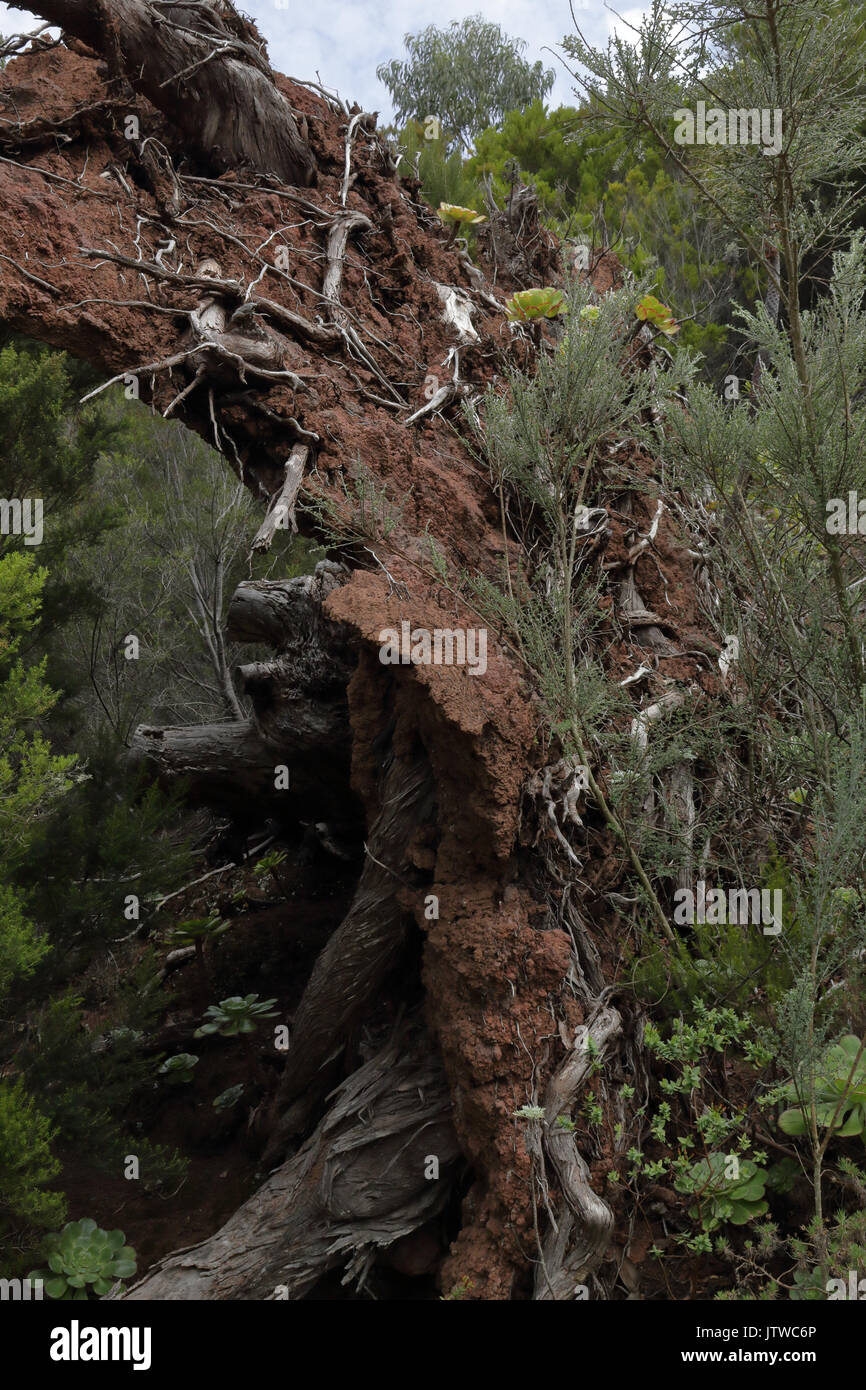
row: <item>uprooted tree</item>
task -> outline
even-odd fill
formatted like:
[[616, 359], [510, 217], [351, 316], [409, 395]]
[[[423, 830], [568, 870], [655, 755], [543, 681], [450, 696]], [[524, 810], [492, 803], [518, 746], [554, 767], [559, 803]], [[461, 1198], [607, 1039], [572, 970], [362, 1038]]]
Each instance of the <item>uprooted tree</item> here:
[[[634, 419], [654, 428], [664, 364], [650, 324], [623, 324], [617, 262], [601, 253], [579, 271], [571, 330], [552, 348], [553, 321], [505, 310], [508, 295], [561, 280], [562, 262], [527, 189], [516, 184], [506, 209], [488, 208], [478, 265], [419, 200], [369, 115], [310, 83], [273, 74], [256, 29], [223, 0], [188, 5], [142, 0], [45, 0], [33, 8], [63, 33], [23, 44], [0, 81], [0, 318], [9, 328], [66, 349], [209, 439], [263, 506], [263, 523], [250, 545], [266, 549], [278, 527], [299, 526], [331, 544], [330, 558], [304, 579], [241, 583], [229, 608], [228, 635], [273, 651], [237, 670], [253, 716], [205, 726], [138, 729], [134, 757], [203, 805], [324, 822], [365, 851], [354, 899], [309, 974], [268, 1127], [268, 1180], [211, 1239], [162, 1261], [125, 1298], [302, 1298], [329, 1269], [361, 1278], [382, 1252], [410, 1240], [459, 1199], [460, 1234], [435, 1260], [443, 1288], [481, 1299], [571, 1299], [592, 1282], [608, 1297], [627, 1267], [602, 1175], [613, 1163], [581, 1117], [588, 1086], [624, 1142], [647, 1083], [641, 1009], [621, 983], [621, 944], [642, 916], [664, 950], [677, 946], [641, 853], [610, 796], [591, 719], [573, 718], [599, 698], [574, 667], [571, 634], [601, 626], [605, 677], [616, 692], [619, 736], [633, 754], [640, 819], [651, 828], [675, 818], [681, 853], [673, 879], [688, 885], [710, 852], [697, 841], [695, 755], [683, 750], [663, 768], [643, 769], [655, 728], [684, 710], [728, 704], [706, 557], [659, 495], [652, 457], [635, 444]], [[512, 373], [586, 352], [581, 332], [596, 343], [581, 372], [615, 354], [623, 390], [605, 393], [548, 475], [528, 457], [523, 501], [515, 500], [516, 465], [490, 393], [520, 392]], [[383, 632], [489, 633], [486, 666], [379, 660]], [[533, 673], [543, 646], [564, 653], [554, 727], [544, 719]], [[467, 443], [483, 399], [492, 425], [488, 455]], [[593, 604], [570, 596], [577, 568], [594, 574]], [[539, 564], [547, 565], [549, 612], [529, 598]], [[731, 778], [731, 757], [705, 779], [717, 801]], [[420, 974], [406, 943], [422, 939]], [[592, 496], [573, 482], [595, 470]], [[529, 627], [508, 620], [522, 607]]]

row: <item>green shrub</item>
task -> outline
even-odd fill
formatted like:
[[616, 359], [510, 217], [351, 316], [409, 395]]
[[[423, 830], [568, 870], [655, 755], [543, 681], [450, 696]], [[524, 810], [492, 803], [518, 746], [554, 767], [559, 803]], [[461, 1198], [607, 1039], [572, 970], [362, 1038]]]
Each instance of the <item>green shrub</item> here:
[[166, 940], [174, 947], [193, 945], [198, 949], [203, 941], [215, 939], [229, 929], [230, 923], [223, 921], [218, 915], [207, 918], [194, 918], [185, 920], [179, 923], [166, 934]]
[[0, 1082], [0, 1189], [4, 1213], [19, 1222], [43, 1228], [57, 1224], [66, 1215], [65, 1200], [61, 1193], [46, 1190], [46, 1185], [59, 1175], [62, 1166], [52, 1153], [51, 1146], [55, 1131], [50, 1122], [39, 1110], [21, 1082], [16, 1080]]

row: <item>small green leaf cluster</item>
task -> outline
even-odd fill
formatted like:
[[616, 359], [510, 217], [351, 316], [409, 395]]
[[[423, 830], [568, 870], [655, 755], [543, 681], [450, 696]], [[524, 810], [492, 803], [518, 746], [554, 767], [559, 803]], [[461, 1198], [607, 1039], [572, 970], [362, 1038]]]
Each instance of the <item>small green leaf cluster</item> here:
[[89, 1289], [98, 1296], [106, 1295], [117, 1281], [131, 1278], [136, 1272], [136, 1252], [126, 1245], [123, 1231], [117, 1229], [110, 1231], [102, 1230], [90, 1217], [74, 1222], [67, 1223], [62, 1230], [48, 1238], [48, 1269], [32, 1271], [29, 1278], [43, 1281], [45, 1292], [53, 1299], [87, 1300]]
[[257, 993], [251, 993], [244, 996], [232, 996], [208, 1007], [204, 1016], [206, 1021], [195, 1031], [194, 1037], [198, 1038], [215, 1034], [225, 1037], [254, 1033], [261, 1020], [277, 1016], [277, 1011], [270, 1007], [277, 1002], [275, 998], [260, 1001]]
[[165, 1060], [159, 1068], [159, 1075], [163, 1075], [170, 1084], [185, 1084], [191, 1082], [193, 1075], [193, 1069], [197, 1064], [199, 1060], [197, 1055], [186, 1053], [179, 1053]]
[[222, 1092], [213, 1100], [212, 1104], [214, 1109], [221, 1113], [230, 1109], [239, 1102], [245, 1089], [243, 1083], [238, 1083]]
[[195, 945], [206, 940], [212, 940], [229, 930], [230, 924], [216, 915], [209, 917], [200, 917], [187, 919], [179, 923], [168, 932], [166, 939], [173, 945], [180, 946]]
[[507, 302], [505, 308], [507, 318], [513, 322], [525, 322], [545, 318], [555, 318], [563, 312], [565, 305], [565, 298], [562, 292], [552, 286], [518, 291]]
[[284, 850], [273, 849], [262, 855], [256, 864], [254, 870], [256, 877], [262, 878], [281, 866], [285, 862], [287, 855]]
[[704, 1231], [712, 1231], [727, 1220], [735, 1225], [743, 1225], [767, 1212], [768, 1206], [764, 1196], [766, 1173], [750, 1160], [719, 1152], [711, 1152], [706, 1158], [699, 1160], [677, 1178], [675, 1185], [677, 1191], [694, 1196], [696, 1200], [688, 1211], [693, 1220], [699, 1220]]
[[[866, 1054], [857, 1035], [850, 1034], [844, 1036], [826, 1052], [815, 1081], [815, 1114], [818, 1126], [826, 1128], [832, 1124], [834, 1136], [842, 1137], [863, 1135], [866, 1143]], [[809, 1131], [811, 1108], [804, 1097], [803, 1089], [792, 1080], [782, 1092], [784, 1099], [795, 1102], [779, 1116], [779, 1127], [790, 1136], [803, 1136]]]

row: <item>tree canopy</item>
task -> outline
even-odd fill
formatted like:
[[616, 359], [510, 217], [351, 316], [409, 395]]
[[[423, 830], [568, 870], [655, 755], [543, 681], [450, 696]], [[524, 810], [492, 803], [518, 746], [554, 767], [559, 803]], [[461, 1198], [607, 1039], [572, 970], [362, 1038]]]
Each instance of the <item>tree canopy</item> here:
[[524, 59], [525, 42], [505, 35], [500, 25], [477, 14], [443, 28], [431, 25], [418, 34], [407, 34], [403, 40], [409, 56], [406, 61], [394, 60], [377, 68], [377, 76], [389, 88], [398, 122], [434, 116], [454, 141], [468, 149], [483, 130], [501, 123], [507, 112], [520, 109], [547, 95], [554, 83], [554, 72], [538, 61], [533, 64]]

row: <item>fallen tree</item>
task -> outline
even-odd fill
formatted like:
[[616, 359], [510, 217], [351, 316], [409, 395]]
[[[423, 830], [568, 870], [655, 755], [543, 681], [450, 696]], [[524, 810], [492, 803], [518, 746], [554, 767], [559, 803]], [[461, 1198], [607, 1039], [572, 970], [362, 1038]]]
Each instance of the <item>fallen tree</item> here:
[[[240, 585], [229, 610], [229, 635], [270, 645], [272, 657], [239, 668], [254, 714], [246, 723], [137, 731], [135, 752], [163, 779], [183, 778], [194, 798], [236, 811], [251, 802], [340, 825], [366, 853], [354, 902], [309, 976], [271, 1123], [267, 1153], [277, 1170], [214, 1238], [167, 1261], [127, 1296], [141, 1298], [302, 1297], [330, 1267], [361, 1276], [383, 1249], [423, 1227], [446, 1204], [457, 1172], [470, 1173], [457, 1241], [438, 1256], [440, 1283], [481, 1299], [571, 1298], [582, 1281], [615, 1286], [616, 1262], [601, 1273], [615, 1221], [580, 1150], [590, 1136], [557, 1121], [579, 1112], [590, 1037], [608, 1063], [608, 1100], [618, 1078], [641, 1076], [637, 1009], [608, 1003], [618, 952], [618, 916], [599, 905], [630, 870], [603, 821], [590, 830], [599, 863], [579, 893], [550, 874], [550, 839], [567, 864], [577, 807], [572, 771], [546, 759], [531, 683], [516, 652], [492, 632], [484, 680], [457, 665], [381, 664], [383, 629], [448, 630], [478, 622], [457, 580], [465, 570], [493, 579], [520, 549], [503, 531], [497, 495], [447, 422], [458, 400], [481, 391], [511, 359], [501, 293], [551, 277], [556, 249], [523, 190], [490, 229], [490, 260], [474, 266], [419, 201], [417, 184], [400, 179], [370, 117], [305, 84], [273, 74], [255, 30], [222, 0], [186, 6], [135, 0], [97, 6], [54, 0], [34, 8], [65, 31], [66, 42], [16, 56], [0, 79], [0, 319], [11, 328], [70, 350], [211, 440], [265, 508], [259, 547], [287, 520], [327, 538], [329, 525], [349, 538], [342, 557], [302, 582]], [[395, 1036], [347, 1077], [347, 1036], [363, 1018], [375, 1019], [383, 981], [413, 931], [423, 936], [423, 1027], [416, 1019], [405, 1057]], [[618, 555], [625, 648], [669, 655], [671, 625], [643, 603], [634, 573], [645, 547]], [[616, 263], [601, 256], [589, 271], [600, 294], [617, 279]], [[649, 533], [655, 503], [629, 496], [619, 501]], [[544, 1115], [530, 1138], [514, 1114], [529, 1104]], [[431, 565], [427, 531], [435, 536], [446, 567]], [[439, 1159], [437, 1182], [424, 1177], [425, 1155]], [[283, 764], [289, 772], [287, 801], [273, 778]], [[671, 550], [668, 517], [651, 534]], [[519, 353], [530, 360], [538, 343], [522, 336]], [[384, 1166], [391, 1174], [387, 1195], [374, 1179]], [[428, 379], [451, 378], [430, 400]]]

